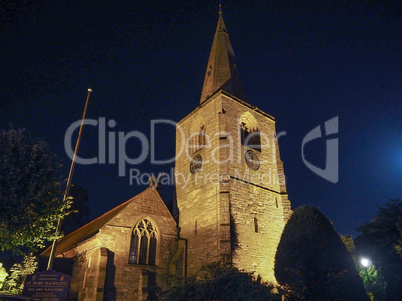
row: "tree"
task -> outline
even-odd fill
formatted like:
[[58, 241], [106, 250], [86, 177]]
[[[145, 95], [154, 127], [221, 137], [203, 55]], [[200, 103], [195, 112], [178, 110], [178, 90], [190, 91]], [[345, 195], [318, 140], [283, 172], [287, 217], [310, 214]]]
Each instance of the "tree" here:
[[368, 300], [361, 280], [357, 273], [350, 255], [336, 232], [329, 221], [319, 210], [309, 206], [303, 206], [296, 209], [287, 223], [281, 237], [278, 247], [275, 260], [275, 277], [287, 293], [288, 300]]
[[0, 291], [15, 294], [21, 294], [23, 289], [26, 276], [31, 275], [36, 271], [38, 264], [35, 256], [31, 253], [32, 254], [25, 255], [22, 264], [17, 263], [12, 266], [10, 270], [11, 274], [6, 276], [6, 278], [2, 286], [0, 285]]
[[0, 263], [0, 289], [1, 291], [1, 287], [2, 287], [5, 280], [8, 275], [8, 273], [7, 273], [5, 268], [3, 267], [3, 263]]
[[66, 234], [72, 232], [77, 229], [86, 224], [90, 221], [91, 209], [88, 200], [88, 196], [86, 191], [81, 186], [77, 185], [72, 185], [69, 194], [73, 198], [73, 203], [71, 207], [72, 214], [70, 214], [63, 220], [62, 225], [62, 231]]
[[387, 284], [386, 300], [401, 300], [402, 296], [402, 277], [400, 276], [402, 269], [402, 260], [397, 251], [397, 247], [401, 236], [401, 232], [398, 226], [402, 217], [402, 202], [398, 199], [392, 199], [382, 206], [378, 205], [379, 209], [377, 215], [373, 217], [370, 221], [360, 226], [357, 230], [362, 233], [355, 239], [356, 249], [356, 255], [369, 257], [376, 266], [380, 267], [383, 275]]
[[260, 278], [254, 279], [253, 274], [240, 271], [236, 268], [221, 264], [221, 262], [214, 262], [203, 267], [198, 275], [193, 277], [189, 277], [172, 285], [170, 289], [161, 293], [159, 301], [185, 301], [190, 300], [194, 301], [209, 300], [253, 301], [277, 301], [281, 300], [279, 294], [273, 292], [275, 289], [274, 285], [261, 282]]
[[348, 235], [340, 235], [342, 241], [346, 247], [352, 257], [355, 266], [362, 280], [367, 293], [371, 300], [381, 301], [385, 300], [387, 284], [380, 270], [373, 264], [368, 267], [363, 267], [356, 255], [355, 249], [355, 245], [352, 237]]
[[21, 247], [33, 251], [44, 246], [45, 241], [59, 236], [55, 232], [58, 219], [67, 215], [72, 200], [61, 201], [62, 192], [58, 172], [60, 167], [45, 141], [33, 138], [26, 129], [12, 129], [0, 131], [0, 251], [10, 250], [15, 253], [22, 254]]

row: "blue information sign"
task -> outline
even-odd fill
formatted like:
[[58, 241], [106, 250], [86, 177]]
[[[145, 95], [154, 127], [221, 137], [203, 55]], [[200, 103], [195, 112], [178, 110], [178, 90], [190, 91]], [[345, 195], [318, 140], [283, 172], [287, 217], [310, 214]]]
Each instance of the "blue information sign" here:
[[70, 276], [53, 270], [48, 270], [50, 271], [45, 271], [36, 273], [27, 277], [25, 283], [23, 291], [23, 296], [29, 297], [35, 300], [42, 301], [65, 301], [67, 298], [70, 281]]

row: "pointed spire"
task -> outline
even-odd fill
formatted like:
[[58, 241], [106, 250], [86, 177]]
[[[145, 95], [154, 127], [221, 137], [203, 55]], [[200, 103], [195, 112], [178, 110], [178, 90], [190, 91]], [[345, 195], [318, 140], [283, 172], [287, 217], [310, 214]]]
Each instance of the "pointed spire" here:
[[201, 96], [200, 103], [202, 103], [217, 91], [221, 89], [243, 100], [245, 100], [243, 87], [237, 69], [236, 60], [226, 27], [222, 15], [221, 3], [219, 6], [219, 18], [210, 53], [202, 91]]

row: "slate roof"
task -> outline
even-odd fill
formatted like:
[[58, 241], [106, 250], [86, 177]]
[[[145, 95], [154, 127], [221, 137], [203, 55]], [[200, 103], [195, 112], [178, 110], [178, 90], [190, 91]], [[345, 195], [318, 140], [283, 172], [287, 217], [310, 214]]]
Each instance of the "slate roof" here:
[[[66, 251], [96, 234], [102, 227], [131, 203], [138, 198], [150, 188], [148, 188], [142, 192], [134, 197], [109, 211], [78, 229], [60, 238], [57, 244], [56, 251], [56, 255]], [[51, 247], [47, 247], [40, 255], [49, 256]]]

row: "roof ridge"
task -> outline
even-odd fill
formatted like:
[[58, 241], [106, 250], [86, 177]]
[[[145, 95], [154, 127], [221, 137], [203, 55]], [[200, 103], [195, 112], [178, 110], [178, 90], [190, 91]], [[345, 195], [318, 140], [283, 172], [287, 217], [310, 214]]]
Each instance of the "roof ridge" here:
[[[81, 231], [84, 235], [84, 239], [87, 239], [96, 233], [102, 227], [109, 221], [114, 217], [123, 209], [129, 204], [139, 197], [149, 189], [155, 189], [151, 187], [147, 187], [145, 190], [133, 197], [119, 205], [115, 207], [98, 217], [70, 233], [62, 237], [58, 240], [58, 244]], [[106, 219], [92, 230], [85, 232], [84, 230], [102, 219]], [[50, 250], [51, 246], [48, 246], [45, 250], [41, 252], [41, 256], [47, 254]], [[107, 219], [108, 214], [111, 216]], [[77, 244], [80, 240], [78, 238]], [[57, 253], [57, 249], [56, 247], [56, 255]]]

